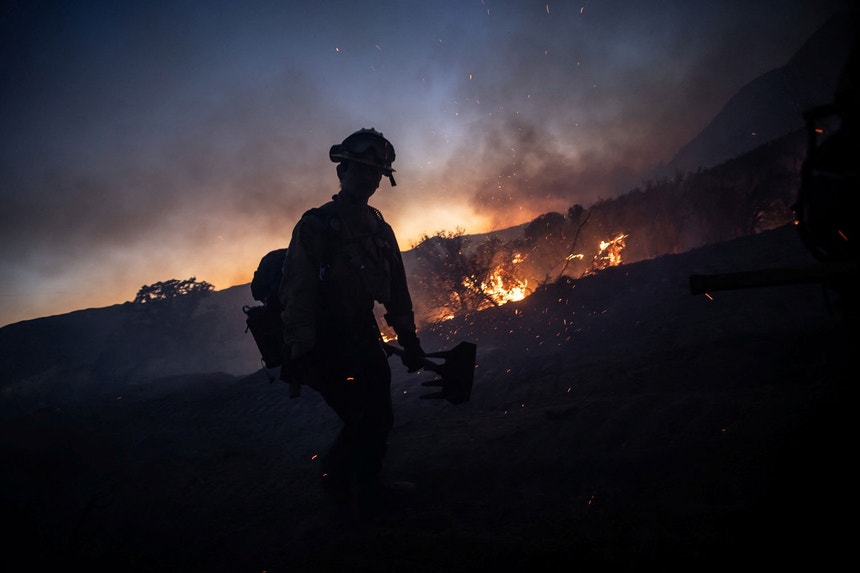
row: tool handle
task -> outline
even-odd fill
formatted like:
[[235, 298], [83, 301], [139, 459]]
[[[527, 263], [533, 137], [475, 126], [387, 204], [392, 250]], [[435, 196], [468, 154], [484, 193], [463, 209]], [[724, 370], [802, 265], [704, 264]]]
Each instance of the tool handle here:
[[[441, 365], [425, 357], [422, 360], [423, 369], [440, 374]], [[387, 343], [384, 343], [384, 348], [389, 357], [393, 354], [402, 357], [404, 353], [404, 349]]]

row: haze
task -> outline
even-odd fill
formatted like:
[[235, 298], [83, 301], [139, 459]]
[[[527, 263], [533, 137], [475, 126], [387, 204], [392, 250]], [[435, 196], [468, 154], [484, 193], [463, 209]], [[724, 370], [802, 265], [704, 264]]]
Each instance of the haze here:
[[496, 2], [195, 2], [182, 0], [156, 3], [74, 2], [13, 2], [0, 17], [2, 51], [0, 121], [0, 324], [132, 300], [142, 284], [193, 277], [221, 288], [247, 283], [264, 252], [287, 244], [294, 220], [305, 210], [337, 193], [337, 178], [327, 156], [329, 147], [360, 127], [376, 127], [394, 143], [397, 188], [384, 182], [372, 201], [393, 225], [405, 251], [424, 235], [459, 228], [470, 234], [510, 227], [546, 212], [617, 195], [633, 187], [698, 133], [738, 89], [761, 74], [784, 64], [829, 15], [850, 3], [830, 1]]

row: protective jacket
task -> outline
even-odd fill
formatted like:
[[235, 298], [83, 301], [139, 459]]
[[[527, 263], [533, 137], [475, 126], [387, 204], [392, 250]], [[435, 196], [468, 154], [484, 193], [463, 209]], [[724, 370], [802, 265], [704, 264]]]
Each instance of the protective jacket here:
[[348, 355], [359, 356], [371, 349], [380, 347], [380, 333], [374, 314], [374, 303], [378, 302], [385, 307], [385, 320], [394, 330], [402, 346], [417, 342], [413, 309], [401, 253], [391, 226], [383, 218], [379, 211], [363, 202], [352, 201], [347, 195], [334, 195], [332, 201], [305, 213], [294, 228], [284, 266], [284, 276], [279, 293], [282, 305], [285, 341], [293, 359], [300, 359], [312, 352], [320, 358], [335, 353], [348, 361]]

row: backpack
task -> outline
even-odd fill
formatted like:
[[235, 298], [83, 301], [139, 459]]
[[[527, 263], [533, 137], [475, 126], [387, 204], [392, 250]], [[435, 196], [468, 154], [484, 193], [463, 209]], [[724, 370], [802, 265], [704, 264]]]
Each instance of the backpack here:
[[283, 327], [281, 317], [282, 308], [278, 295], [284, 261], [287, 253], [287, 248], [280, 248], [271, 251], [262, 258], [252, 278], [251, 289], [253, 298], [263, 304], [252, 306], [244, 305], [243, 310], [246, 316], [246, 333], [250, 331], [261, 354], [262, 362], [265, 368], [273, 368], [281, 366], [284, 356]]

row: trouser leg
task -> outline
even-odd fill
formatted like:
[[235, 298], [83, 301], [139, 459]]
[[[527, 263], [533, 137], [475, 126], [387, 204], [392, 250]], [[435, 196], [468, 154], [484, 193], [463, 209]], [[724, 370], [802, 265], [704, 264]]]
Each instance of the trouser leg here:
[[320, 477], [324, 488], [327, 494], [340, 504], [348, 503], [352, 496], [350, 489], [353, 476], [348, 459], [348, 445], [344, 437], [343, 428], [331, 445], [327, 453], [323, 456], [320, 468]]
[[339, 377], [331, 380], [320, 389], [324, 398], [342, 420], [343, 426], [331, 446], [321, 465], [324, 485], [335, 493], [349, 488], [354, 482], [360, 491], [374, 487], [378, 482], [384, 456], [387, 450], [387, 440], [393, 424], [393, 415], [390, 391], [390, 370], [385, 355], [376, 358], [355, 371], [355, 375]]
[[362, 415], [355, 425], [356, 432], [355, 469], [358, 490], [358, 494], [363, 501], [373, 503], [378, 487], [384, 459], [388, 448], [388, 439], [393, 423], [393, 414], [390, 390], [391, 375], [387, 359], [379, 362], [368, 379], [361, 398], [362, 406]]

